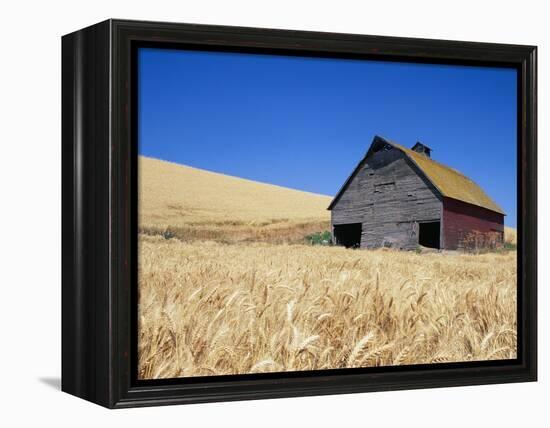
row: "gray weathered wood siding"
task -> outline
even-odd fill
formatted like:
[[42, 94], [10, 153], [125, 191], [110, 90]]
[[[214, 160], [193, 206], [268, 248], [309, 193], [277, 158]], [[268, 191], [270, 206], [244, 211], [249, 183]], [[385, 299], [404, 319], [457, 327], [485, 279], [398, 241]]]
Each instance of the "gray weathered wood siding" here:
[[331, 213], [332, 226], [340, 224], [362, 223], [361, 248], [371, 248], [385, 246], [406, 249], [414, 249], [418, 244], [418, 222], [441, 221], [442, 203], [438, 192], [401, 150], [392, 149], [376, 152], [364, 160], [333, 207]]

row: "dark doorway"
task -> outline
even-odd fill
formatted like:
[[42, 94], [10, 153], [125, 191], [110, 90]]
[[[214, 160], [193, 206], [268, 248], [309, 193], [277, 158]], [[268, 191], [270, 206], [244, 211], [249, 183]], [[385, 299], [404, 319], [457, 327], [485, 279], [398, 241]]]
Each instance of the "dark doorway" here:
[[436, 222], [419, 223], [419, 244], [424, 247], [435, 248], [440, 249], [440, 221]]
[[361, 240], [362, 224], [360, 223], [354, 223], [352, 224], [334, 225], [334, 235], [335, 241], [337, 245], [345, 246], [347, 248], [359, 248]]

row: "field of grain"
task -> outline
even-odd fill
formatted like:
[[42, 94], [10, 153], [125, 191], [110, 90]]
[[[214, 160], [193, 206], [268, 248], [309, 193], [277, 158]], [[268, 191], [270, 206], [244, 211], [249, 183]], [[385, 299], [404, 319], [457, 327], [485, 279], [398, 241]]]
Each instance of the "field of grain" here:
[[139, 229], [141, 234], [154, 235], [162, 234], [188, 241], [213, 240], [226, 243], [262, 241], [275, 243], [302, 242], [306, 234], [329, 229], [330, 213], [327, 209], [332, 197], [270, 185], [140, 156], [139, 161]]
[[419, 254], [387, 250], [366, 251], [320, 246], [256, 244], [184, 243], [176, 239], [166, 240], [160, 237], [142, 237], [139, 285], [139, 375], [143, 378], [154, 378], [354, 367], [513, 358], [516, 354], [516, 284], [515, 253], [474, 255]]
[[513, 245], [517, 245], [517, 231], [515, 228], [507, 227], [505, 225], [504, 236], [505, 243]]
[[[139, 375], [141, 379], [430, 363], [516, 358], [516, 251], [505, 251], [474, 255], [443, 252], [418, 253], [387, 250], [351, 250], [338, 247], [305, 245], [304, 235], [323, 230], [328, 222], [327, 197], [244, 180], [145, 158], [140, 158], [140, 210], [138, 308]], [[515, 230], [506, 228], [506, 241], [515, 243]]]

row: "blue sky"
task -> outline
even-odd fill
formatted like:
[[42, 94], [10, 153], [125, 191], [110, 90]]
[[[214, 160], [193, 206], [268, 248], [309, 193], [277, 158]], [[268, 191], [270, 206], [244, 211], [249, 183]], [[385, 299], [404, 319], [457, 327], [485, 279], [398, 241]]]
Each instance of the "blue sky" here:
[[433, 148], [432, 158], [459, 170], [477, 182], [507, 213], [505, 224], [516, 227], [516, 90], [516, 71], [512, 69], [297, 57], [232, 53], [221, 53], [141, 48], [138, 55], [139, 129], [139, 154], [272, 184], [329, 195], [335, 194], [369, 147], [376, 133], [410, 148], [418, 140]]

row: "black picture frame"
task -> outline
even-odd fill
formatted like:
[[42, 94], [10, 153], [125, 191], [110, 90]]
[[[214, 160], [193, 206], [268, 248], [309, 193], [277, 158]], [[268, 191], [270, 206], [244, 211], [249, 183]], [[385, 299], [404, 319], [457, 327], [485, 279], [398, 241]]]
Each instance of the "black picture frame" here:
[[[115, 20], [108, 20], [62, 37], [62, 391], [110, 408], [317, 395], [532, 381], [537, 379], [537, 132], [536, 47], [528, 46], [251, 28]], [[136, 367], [136, 187], [136, 102], [135, 55], [137, 46], [156, 46], [180, 48], [382, 60], [515, 67], [518, 71], [518, 357], [514, 360], [303, 372], [146, 381], [138, 381]]]

